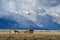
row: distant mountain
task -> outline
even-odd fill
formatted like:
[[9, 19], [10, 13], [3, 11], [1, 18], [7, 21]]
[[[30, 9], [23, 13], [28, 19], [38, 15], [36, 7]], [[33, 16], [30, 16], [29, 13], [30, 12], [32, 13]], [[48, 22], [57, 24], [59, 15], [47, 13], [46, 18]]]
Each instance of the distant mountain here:
[[[32, 1], [32, 0], [31, 1], [28, 1], [28, 0], [25, 1], [19, 0], [17, 2], [16, 0], [10, 0], [10, 1], [6, 0], [4, 1], [4, 0], [0, 0], [0, 29], [28, 29], [28, 28], [37, 29], [38, 30], [39, 29], [39, 30], [55, 30], [55, 29], [60, 29], [60, 24], [58, 24], [59, 21], [57, 22], [57, 19], [56, 22], [53, 21], [53, 19], [55, 20], [54, 17], [58, 18], [58, 20], [59, 20], [60, 16], [59, 16], [59, 18], [58, 17], [56, 17], [56, 15], [55, 12], [52, 12], [51, 10], [47, 10], [45, 7], [42, 7], [42, 6], [40, 7], [40, 3], [43, 3], [42, 1], [37, 1], [37, 3], [35, 3], [36, 2], [36, 0], [35, 1]], [[52, 5], [49, 2], [50, 6], [53, 6], [55, 3], [54, 3]], [[45, 2], [44, 4], [46, 4], [45, 6], [47, 5]], [[59, 9], [60, 6], [58, 8]], [[48, 11], [48, 13], [46, 11]], [[39, 4], [37, 5], [37, 4]], [[50, 14], [50, 13], [52, 13]], [[48, 2], [48, 1], [47, 1]], [[27, 2], [27, 3], [26, 3]], [[58, 2], [57, 2], [58, 3]], [[55, 5], [56, 6], [56, 5]], [[50, 8], [49, 8], [50, 9]], [[57, 8], [56, 8], [57, 9]], [[50, 11], [50, 12], [49, 11]], [[59, 14], [58, 15], [59, 15]]]
[[38, 16], [37, 19], [36, 23], [38, 24], [42, 24], [44, 26], [42, 28], [49, 30], [59, 30], [60, 28], [60, 24], [57, 23], [52, 20], [54, 18], [50, 15], [48, 14], [45, 16]]
[[40, 27], [30, 20], [27, 19], [21, 15], [17, 15], [12, 13], [13, 14], [6, 12], [2, 12], [2, 14], [5, 13], [11, 14], [9, 16], [5, 15], [1, 17], [0, 18], [0, 29], [25, 29], [29, 28], [36, 29], [40, 29]]
[[[60, 29], [60, 24], [58, 24], [52, 21], [52, 16], [49, 15], [49, 14], [42, 16], [38, 15], [36, 19], [37, 19], [36, 22], [33, 22], [33, 21], [26, 18], [22, 15], [16, 14], [11, 12], [3, 11], [4, 12], [0, 11], [0, 16], [1, 14], [0, 19], [0, 29], [26, 29], [30, 28], [38, 30], [51, 30]], [[43, 25], [43, 27], [39, 26], [41, 24]], [[37, 25], [38, 23], [39, 25]]]

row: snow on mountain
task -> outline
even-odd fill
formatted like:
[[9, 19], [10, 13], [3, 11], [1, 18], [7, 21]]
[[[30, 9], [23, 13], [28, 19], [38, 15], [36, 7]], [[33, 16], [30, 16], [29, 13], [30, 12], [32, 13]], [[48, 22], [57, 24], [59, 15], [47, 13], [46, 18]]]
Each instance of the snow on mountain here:
[[29, 28], [36, 29], [42, 29], [37, 25], [33, 22], [34, 21], [29, 20], [23, 16], [18, 14], [12, 13], [13, 12], [3, 11], [4, 12], [0, 11], [0, 16], [1, 14], [0, 19], [0, 29], [25, 29]]
[[[4, 0], [6, 1], [2, 0], [0, 2], [0, 19], [1, 23], [0, 24], [0, 28], [18, 28], [16, 29], [22, 28], [26, 28], [39, 29], [60, 29], [60, 14], [59, 10], [60, 6], [56, 6], [59, 5], [58, 2], [59, 1], [50, 1], [44, 0], [46, 1], [40, 0]], [[44, 7], [44, 5], [45, 5], [45, 6]], [[48, 6], [47, 7], [47, 5], [48, 5]], [[53, 7], [53, 5], [54, 5], [54, 6]], [[4, 22], [3, 23], [3, 21], [4, 21]], [[3, 27], [3, 25], [4, 25], [4, 26]]]

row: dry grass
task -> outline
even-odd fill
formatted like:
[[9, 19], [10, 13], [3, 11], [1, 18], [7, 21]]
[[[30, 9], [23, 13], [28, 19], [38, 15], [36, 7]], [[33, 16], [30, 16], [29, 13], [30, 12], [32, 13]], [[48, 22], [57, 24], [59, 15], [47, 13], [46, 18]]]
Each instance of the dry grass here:
[[4, 37], [9, 38], [9, 37], [14, 38], [39, 38], [39, 40], [41, 39], [44, 40], [42, 39], [47, 40], [51, 40], [49, 39], [54, 40], [60, 40], [60, 33], [59, 32], [55, 33], [57, 32], [42, 32], [37, 34], [33, 33], [29, 33], [19, 34], [20, 33], [16, 34], [0, 34], [0, 37]]
[[51, 38], [60, 38], [60, 35], [58, 34], [47, 34], [41, 33], [43, 34], [37, 34], [27, 33], [25, 34], [0, 34], [1, 37], [11, 37], [9, 36], [16, 37], [29, 37], [38, 38], [42, 38], [40, 37], [44, 38], [48, 38], [46, 37]]

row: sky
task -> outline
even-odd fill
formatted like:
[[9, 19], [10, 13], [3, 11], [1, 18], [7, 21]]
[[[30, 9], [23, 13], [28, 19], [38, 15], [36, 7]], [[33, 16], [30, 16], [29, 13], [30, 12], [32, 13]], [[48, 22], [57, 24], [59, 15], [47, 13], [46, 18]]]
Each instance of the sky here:
[[[7, 18], [11, 18], [13, 20], [14, 19], [16, 23], [16, 24], [12, 24], [16, 26], [17, 24], [19, 24], [19, 27], [15, 27], [15, 28], [19, 28], [20, 27], [20, 25], [25, 25], [26, 22], [26, 25], [28, 27], [30, 25], [30, 23], [28, 24], [28, 20], [31, 20], [29, 22], [32, 21], [34, 23], [34, 25], [37, 25], [38, 26], [38, 29], [40, 27], [40, 28], [46, 28], [47, 29], [51, 28], [51, 29], [59, 29], [60, 28], [60, 0], [0, 0], [0, 18], [7, 17]], [[2, 23], [0, 23], [0, 25], [2, 25]], [[1, 27], [1, 28], [5, 28], [5, 27]], [[8, 28], [11, 28], [8, 26]], [[21, 16], [23, 16], [22, 18]], [[21, 20], [22, 20], [22, 23]], [[9, 22], [8, 23], [6, 22], [8, 24]], [[25, 21], [27, 21], [25, 22]], [[10, 20], [10, 19], [9, 19]], [[10, 25], [10, 24], [9, 25]], [[33, 26], [33, 25], [32, 25]], [[6, 27], [7, 28], [7, 27]], [[14, 27], [13, 27], [14, 28]], [[30, 28], [30, 27], [29, 27]], [[34, 27], [33, 28], [34, 28]]]

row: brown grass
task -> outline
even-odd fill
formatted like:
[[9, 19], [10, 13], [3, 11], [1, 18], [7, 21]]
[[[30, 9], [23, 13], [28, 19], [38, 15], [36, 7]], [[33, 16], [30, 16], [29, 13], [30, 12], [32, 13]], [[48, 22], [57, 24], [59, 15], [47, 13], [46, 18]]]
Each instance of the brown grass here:
[[39, 38], [60, 38], [60, 35], [56, 34], [31, 34], [33, 33], [29, 34], [31, 33], [27, 33], [25, 34], [0, 34], [0, 37], [11, 37], [9, 36], [16, 37], [28, 37]]

